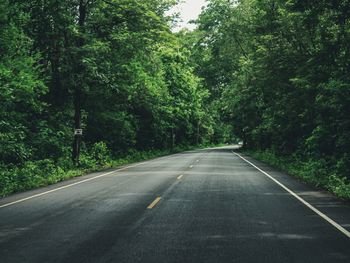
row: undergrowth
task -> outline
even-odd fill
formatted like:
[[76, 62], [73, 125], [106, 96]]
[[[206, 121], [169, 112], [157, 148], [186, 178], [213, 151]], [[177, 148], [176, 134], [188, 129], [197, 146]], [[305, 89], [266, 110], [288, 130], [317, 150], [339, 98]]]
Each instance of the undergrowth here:
[[327, 190], [339, 197], [345, 199], [350, 199], [350, 182], [348, 178], [340, 176], [335, 166], [325, 160], [304, 160], [295, 155], [287, 156], [278, 156], [270, 151], [250, 151], [244, 150], [245, 153], [272, 166], [287, 172], [289, 174], [317, 187]]

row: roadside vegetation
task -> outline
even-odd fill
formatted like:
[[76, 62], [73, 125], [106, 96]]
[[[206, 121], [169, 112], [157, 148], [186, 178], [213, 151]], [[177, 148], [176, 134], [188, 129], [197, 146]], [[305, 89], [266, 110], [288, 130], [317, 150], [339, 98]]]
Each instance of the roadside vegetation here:
[[155, 157], [191, 147], [227, 141], [232, 137], [226, 124], [218, 125], [217, 114], [212, 114], [210, 92], [195, 73], [190, 57], [190, 50], [183, 45], [179, 36], [171, 32], [171, 25], [175, 18], [165, 14], [178, 1], [170, 0], [58, 0], [38, 1], [0, 0], [0, 196], [53, 183], [91, 171]]
[[338, 171], [334, 169], [331, 162], [327, 162], [326, 160], [306, 160], [297, 155], [283, 156], [279, 156], [270, 151], [249, 150], [245, 151], [242, 151], [254, 158], [262, 161], [272, 166], [288, 173], [288, 174], [298, 178], [318, 188], [325, 189], [343, 199], [350, 199], [350, 183], [347, 177], [340, 177]]
[[350, 28], [350, 5], [348, 1], [262, 0], [210, 0], [207, 7], [200, 16], [197, 22], [199, 29], [194, 32], [183, 32], [185, 38], [192, 48], [191, 58], [197, 65], [195, 69], [196, 74], [203, 79], [214, 98], [224, 120], [232, 125], [233, 133], [244, 141], [245, 149], [249, 150], [253, 156], [266, 161], [318, 186], [325, 188], [344, 198], [349, 198], [350, 160]]

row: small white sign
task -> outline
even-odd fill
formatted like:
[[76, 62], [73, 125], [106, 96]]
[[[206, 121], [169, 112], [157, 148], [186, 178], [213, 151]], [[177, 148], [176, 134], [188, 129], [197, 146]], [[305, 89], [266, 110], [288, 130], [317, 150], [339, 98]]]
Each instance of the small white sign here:
[[79, 136], [81, 136], [83, 134], [83, 130], [81, 129], [75, 129], [74, 134], [74, 135]]

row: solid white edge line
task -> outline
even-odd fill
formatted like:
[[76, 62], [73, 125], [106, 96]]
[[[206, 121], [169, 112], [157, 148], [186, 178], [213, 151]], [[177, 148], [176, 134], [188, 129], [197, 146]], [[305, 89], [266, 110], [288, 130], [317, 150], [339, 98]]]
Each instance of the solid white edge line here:
[[233, 151], [231, 152], [252, 166], [265, 175], [277, 184], [303, 204], [330, 224], [337, 229], [342, 233], [349, 238], [350, 238], [350, 232], [343, 227], [332, 219], [313, 206], [302, 198], [287, 187], [281, 183], [276, 179], [246, 159], [239, 154]]
[[145, 162], [144, 162], [133, 165], [122, 168], [106, 173], [90, 178], [77, 182], [60, 187], [47, 191], [31, 196], [18, 200], [11, 202], [6, 204], [0, 205], [0, 209], [6, 207], [19, 203], [38, 197], [45, 195], [74, 186], [87, 182], [98, 179], [105, 176], [125, 170], [131, 168], [139, 166], [143, 164], [145, 164]]

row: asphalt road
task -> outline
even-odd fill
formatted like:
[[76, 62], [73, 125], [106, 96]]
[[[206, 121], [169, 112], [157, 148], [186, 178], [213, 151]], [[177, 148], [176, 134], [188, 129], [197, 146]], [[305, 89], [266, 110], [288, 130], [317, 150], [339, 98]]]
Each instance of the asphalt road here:
[[280, 172], [247, 157], [242, 158], [232, 152], [232, 147], [187, 152], [132, 165], [121, 170], [96, 173], [48, 187], [11, 196], [0, 200], [0, 262], [40, 263], [59, 262], [111, 262], [176, 263], [255, 262], [279, 263], [292, 262], [350, 262], [350, 206], [326, 193], [315, 190]]

